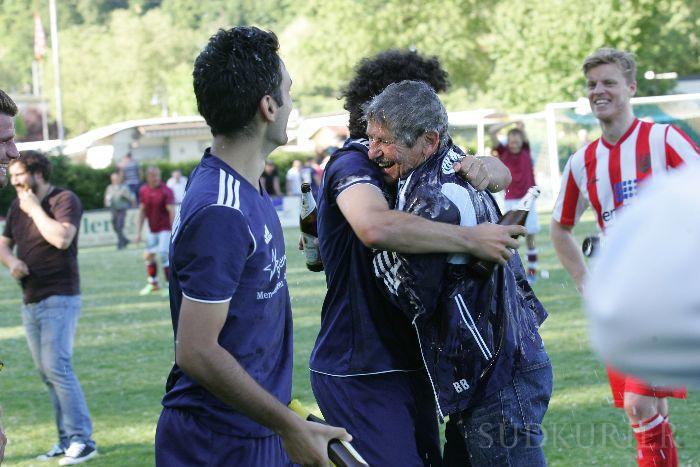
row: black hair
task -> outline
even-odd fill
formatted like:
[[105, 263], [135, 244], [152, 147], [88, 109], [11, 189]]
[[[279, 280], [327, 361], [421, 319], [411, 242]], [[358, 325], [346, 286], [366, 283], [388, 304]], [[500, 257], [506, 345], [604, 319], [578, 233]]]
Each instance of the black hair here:
[[18, 109], [14, 101], [4, 91], [0, 90], [0, 113], [5, 114], [13, 118], [17, 113]]
[[424, 81], [439, 93], [449, 88], [448, 74], [441, 66], [437, 57], [425, 57], [414, 51], [392, 49], [381, 53], [373, 57], [362, 59], [356, 67], [354, 77], [343, 91], [342, 95], [345, 100], [344, 108], [349, 111], [349, 129], [351, 138], [366, 138], [366, 123], [363, 117], [363, 106], [375, 96], [382, 92], [389, 84], [406, 80]]
[[20, 158], [10, 161], [10, 166], [17, 164], [23, 165], [28, 172], [32, 175], [37, 173], [41, 173], [44, 181], [48, 182], [51, 174], [51, 163], [45, 155], [37, 151], [31, 150], [23, 151]]
[[193, 81], [198, 110], [210, 127], [213, 135], [231, 135], [249, 130], [257, 111], [260, 100], [266, 95], [271, 95], [279, 105], [283, 104], [280, 86], [282, 80], [281, 63], [278, 54], [279, 44], [275, 33], [263, 31], [255, 27], [237, 27], [227, 30], [221, 29], [213, 36], [194, 62]]
[[507, 136], [514, 135], [519, 135], [524, 141], [524, 133], [521, 129], [517, 128], [512, 128], [507, 132]]

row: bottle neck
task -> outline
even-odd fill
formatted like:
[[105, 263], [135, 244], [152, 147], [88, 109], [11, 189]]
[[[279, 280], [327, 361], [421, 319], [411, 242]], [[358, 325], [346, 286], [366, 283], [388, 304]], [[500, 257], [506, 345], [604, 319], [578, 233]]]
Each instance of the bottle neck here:
[[539, 194], [537, 190], [530, 189], [517, 205], [514, 206], [512, 210], [530, 211], [535, 201]]

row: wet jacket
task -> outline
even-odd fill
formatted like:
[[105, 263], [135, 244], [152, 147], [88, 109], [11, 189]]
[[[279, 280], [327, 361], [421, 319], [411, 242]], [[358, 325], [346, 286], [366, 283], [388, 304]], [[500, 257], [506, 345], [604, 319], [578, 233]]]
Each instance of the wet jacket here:
[[[418, 336], [423, 363], [431, 381], [440, 417], [467, 409], [477, 398], [489, 395], [511, 382], [515, 370], [543, 347], [538, 328], [548, 315], [527, 282], [521, 260], [517, 254], [513, 255], [505, 267], [497, 267], [489, 279], [485, 281], [469, 271], [469, 265], [476, 259], [464, 254], [432, 254], [412, 255], [376, 250], [373, 262], [375, 277], [386, 294], [410, 319]], [[464, 156], [457, 146], [449, 144], [399, 182], [396, 208], [432, 220], [468, 226], [499, 220], [500, 213], [492, 196], [486, 192], [479, 192], [453, 172], [452, 164]]]

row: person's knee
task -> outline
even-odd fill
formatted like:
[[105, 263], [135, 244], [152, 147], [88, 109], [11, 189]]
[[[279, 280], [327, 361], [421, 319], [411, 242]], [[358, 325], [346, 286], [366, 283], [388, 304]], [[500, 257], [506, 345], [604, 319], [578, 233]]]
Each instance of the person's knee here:
[[629, 392], [625, 392], [624, 397], [624, 409], [630, 421], [636, 424], [655, 415], [659, 412], [657, 404], [658, 399], [650, 396], [646, 396]]
[[148, 262], [153, 262], [155, 259], [155, 254], [154, 254], [150, 252], [144, 252], [143, 256], [145, 261]]

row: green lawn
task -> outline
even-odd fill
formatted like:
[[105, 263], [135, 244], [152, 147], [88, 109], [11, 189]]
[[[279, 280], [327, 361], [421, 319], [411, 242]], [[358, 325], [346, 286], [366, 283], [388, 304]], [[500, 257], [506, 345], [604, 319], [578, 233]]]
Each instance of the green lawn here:
[[[165, 298], [137, 296], [145, 280], [140, 250], [134, 247], [121, 252], [105, 247], [80, 250], [80, 257], [83, 286], [83, 313], [76, 338], [74, 364], [93, 416], [94, 434], [101, 455], [89, 465], [153, 465], [153, 438], [165, 380], [173, 360], [173, 345], [168, 302]], [[557, 261], [545, 227], [539, 237], [540, 265], [551, 273], [550, 279], [537, 282], [536, 291], [551, 314], [541, 331], [554, 364], [555, 380], [554, 394], [545, 421], [547, 456], [551, 465], [607, 465], [612, 466], [635, 465], [632, 436], [621, 411], [613, 409], [603, 366], [589, 350], [585, 319], [577, 292]], [[0, 271], [0, 357], [6, 365], [0, 373], [0, 402], [5, 412], [5, 425], [10, 442], [6, 451], [6, 465], [32, 465], [34, 456], [49, 448], [55, 440], [55, 429], [47, 393], [33, 367], [25, 339], [19, 311], [20, 299], [19, 288], [3, 267]], [[294, 395], [311, 408], [314, 403], [308, 380], [308, 359], [317, 331], [325, 285], [323, 275], [306, 271], [301, 253], [296, 250], [298, 231], [290, 229], [286, 231], [288, 254], [288, 279], [292, 297], [295, 331], [295, 364]], [[699, 393], [691, 393], [688, 401], [671, 400], [671, 411], [682, 465], [700, 465], [700, 431], [696, 427], [700, 412]], [[589, 217], [580, 233], [593, 228]]]

